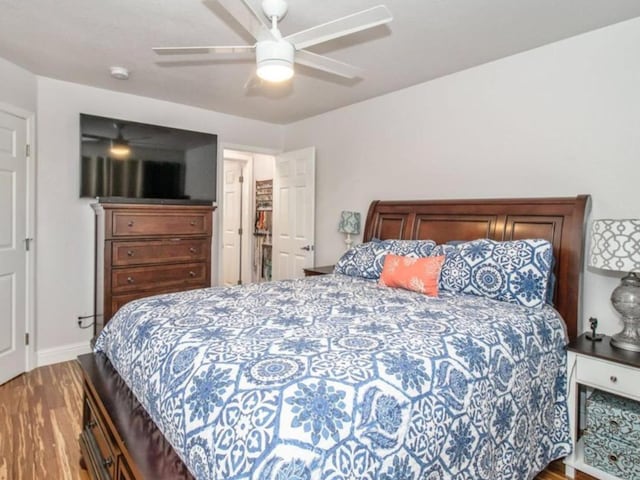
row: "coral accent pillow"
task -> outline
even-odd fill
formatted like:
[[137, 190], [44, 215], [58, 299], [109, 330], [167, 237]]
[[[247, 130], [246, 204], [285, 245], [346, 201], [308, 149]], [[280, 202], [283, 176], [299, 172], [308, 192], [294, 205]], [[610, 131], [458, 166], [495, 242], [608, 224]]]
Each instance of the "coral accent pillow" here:
[[380, 278], [380, 284], [391, 287], [401, 288], [425, 294], [429, 296], [437, 296], [440, 272], [446, 256], [414, 258], [389, 254], [385, 258], [383, 269]]

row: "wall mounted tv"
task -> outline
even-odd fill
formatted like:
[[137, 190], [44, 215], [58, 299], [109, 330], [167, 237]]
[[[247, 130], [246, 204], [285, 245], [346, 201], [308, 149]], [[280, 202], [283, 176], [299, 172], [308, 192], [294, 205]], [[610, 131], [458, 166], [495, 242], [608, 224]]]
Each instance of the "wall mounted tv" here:
[[80, 197], [98, 197], [103, 201], [130, 201], [156, 203], [211, 203], [216, 201], [217, 135], [184, 130], [80, 113], [81, 161], [81, 174]]

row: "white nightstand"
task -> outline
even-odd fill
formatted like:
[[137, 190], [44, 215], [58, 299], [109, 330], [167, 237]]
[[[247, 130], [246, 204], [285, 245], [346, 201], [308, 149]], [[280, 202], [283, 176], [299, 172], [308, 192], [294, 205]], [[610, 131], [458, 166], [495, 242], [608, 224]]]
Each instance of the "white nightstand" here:
[[640, 402], [640, 353], [613, 348], [610, 344], [610, 337], [605, 337], [601, 342], [592, 342], [586, 339], [584, 334], [571, 342], [568, 348], [568, 389], [569, 417], [574, 453], [565, 459], [567, 476], [573, 478], [576, 469], [589, 474], [597, 478], [607, 480], [618, 480], [615, 476], [589, 465], [584, 462], [583, 448], [579, 430], [580, 400], [580, 387], [590, 387], [635, 400]]

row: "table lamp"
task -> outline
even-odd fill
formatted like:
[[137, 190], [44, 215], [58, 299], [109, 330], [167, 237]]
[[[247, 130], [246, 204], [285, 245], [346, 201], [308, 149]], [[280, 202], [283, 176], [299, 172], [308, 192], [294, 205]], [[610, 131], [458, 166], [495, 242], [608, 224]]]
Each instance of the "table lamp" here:
[[611, 294], [611, 301], [614, 308], [621, 314], [625, 326], [622, 331], [612, 336], [611, 345], [616, 348], [640, 352], [640, 277], [635, 273], [640, 271], [640, 219], [600, 219], [593, 221], [591, 232], [591, 241], [588, 260], [588, 266], [600, 269], [627, 273]]
[[338, 231], [346, 234], [345, 242], [347, 246], [347, 250], [351, 248], [353, 241], [350, 235], [359, 234], [360, 232], [360, 213], [351, 211], [342, 211], [339, 226]]

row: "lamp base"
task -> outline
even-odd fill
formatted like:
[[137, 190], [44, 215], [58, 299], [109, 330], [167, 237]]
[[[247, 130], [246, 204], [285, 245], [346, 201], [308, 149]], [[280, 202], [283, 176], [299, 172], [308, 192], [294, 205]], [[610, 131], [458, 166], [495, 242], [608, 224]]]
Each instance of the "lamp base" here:
[[640, 336], [638, 333], [638, 322], [625, 322], [625, 329], [622, 331], [612, 336], [610, 343], [615, 348], [633, 351], [640, 352]]
[[346, 233], [345, 243], [346, 245], [347, 250], [350, 250], [352, 246], [353, 242], [353, 240], [350, 233]]
[[620, 285], [612, 292], [611, 299], [612, 305], [622, 316], [624, 327], [622, 331], [612, 336], [610, 344], [616, 348], [633, 351], [640, 352], [640, 278], [633, 272], [622, 278]]

